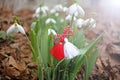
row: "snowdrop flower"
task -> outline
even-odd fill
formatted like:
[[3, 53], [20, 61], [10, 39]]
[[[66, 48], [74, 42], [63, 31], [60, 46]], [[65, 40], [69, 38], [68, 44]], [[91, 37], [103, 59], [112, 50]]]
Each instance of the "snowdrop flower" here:
[[51, 29], [48, 29], [48, 35], [50, 35], [52, 33], [54, 35], [58, 34], [54, 31], [56, 30]]
[[60, 4], [59, 4], [55, 6], [55, 10], [58, 11], [63, 11], [63, 6]]
[[84, 25], [89, 25], [93, 28], [97, 27], [96, 26], [96, 21], [92, 18], [88, 19], [86, 19], [83, 24]]
[[80, 18], [81, 19], [77, 19], [76, 21], [76, 24], [75, 25], [80, 28], [81, 28], [84, 22], [84, 20]]
[[83, 26], [84, 25], [88, 25], [90, 20], [91, 19], [88, 19], [84, 20]]
[[38, 7], [35, 12], [35, 14], [33, 14], [33, 17], [39, 17], [40, 13], [44, 14], [43, 15], [43, 16], [47, 15], [47, 11], [49, 11], [48, 7], [46, 6], [41, 6], [43, 7]]
[[51, 9], [50, 12], [52, 14], [56, 13], [56, 10], [55, 9]]
[[40, 7], [38, 7], [35, 12], [37, 14], [39, 14], [41, 10]]
[[55, 16], [59, 16], [59, 13], [55, 13]]
[[[72, 20], [72, 16], [71, 15], [67, 15], [65, 19], [65, 20], [70, 21]], [[74, 17], [73, 15], [73, 21], [77, 20], [76, 19], [75, 15]]]
[[33, 17], [39, 17], [39, 14], [41, 10], [39, 6], [35, 11], [35, 14], [33, 14]]
[[52, 18], [48, 18], [45, 23], [47, 24], [51, 23], [55, 24], [57, 22]]
[[33, 17], [39, 17], [39, 14], [33, 14]]
[[92, 26], [92, 28], [95, 28], [96, 27], [96, 23], [95, 22]]
[[16, 23], [12, 25], [8, 28], [7, 32], [7, 36], [8, 35], [12, 33], [14, 33], [21, 32], [23, 34], [25, 34], [25, 31], [22, 26], [17, 23]]
[[83, 16], [85, 15], [85, 13], [82, 7], [80, 6], [76, 3], [75, 3], [69, 7], [68, 10], [68, 14], [76, 16], [80, 16], [78, 15]]
[[68, 8], [67, 7], [63, 7], [63, 12], [67, 12], [68, 10]]
[[70, 42], [69, 42], [67, 38], [65, 38], [64, 41], [65, 41], [64, 48], [64, 52], [65, 58], [70, 59], [71, 59], [76, 56], [80, 55], [80, 50], [74, 45]]
[[92, 18], [90, 18], [90, 23], [95, 23], [95, 20]]

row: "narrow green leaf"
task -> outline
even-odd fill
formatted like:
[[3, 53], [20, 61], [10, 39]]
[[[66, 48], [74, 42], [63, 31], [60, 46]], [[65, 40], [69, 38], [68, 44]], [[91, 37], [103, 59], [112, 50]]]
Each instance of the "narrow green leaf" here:
[[84, 80], [88, 80], [89, 78], [89, 76], [94, 65], [96, 61], [96, 59], [98, 55], [98, 50], [95, 50], [95, 51], [88, 62], [88, 67], [86, 72], [86, 76]]

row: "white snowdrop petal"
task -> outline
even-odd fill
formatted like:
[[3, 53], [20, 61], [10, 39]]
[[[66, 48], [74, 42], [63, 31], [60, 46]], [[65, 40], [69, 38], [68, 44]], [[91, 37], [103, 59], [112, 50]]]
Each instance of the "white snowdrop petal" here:
[[74, 16], [78, 16], [80, 14], [76, 11], [74, 14]]
[[72, 4], [68, 9], [68, 14], [76, 16], [81, 15], [79, 16], [84, 16], [85, 14], [85, 13], [82, 7], [80, 6], [76, 3]]
[[51, 19], [51, 22], [55, 24], [57, 22], [53, 19]]
[[51, 23], [55, 24], [57, 22], [52, 18], [48, 18], [45, 23], [47, 24]]
[[56, 10], [55, 9], [51, 9], [50, 12], [52, 14], [56, 13]]
[[77, 5], [78, 11], [78, 13], [82, 16], [86, 15], [85, 14], [85, 12], [81, 6]]
[[84, 20], [80, 18], [81, 19], [77, 19], [76, 22], [76, 26], [80, 28], [81, 28], [84, 22]]
[[20, 33], [25, 34], [25, 30], [24, 29], [21, 25], [17, 24], [17, 25], [19, 32], [22, 32]]
[[38, 7], [36, 10], [34, 15], [32, 16], [35, 17], [39, 17], [40, 11], [44, 17], [45, 16], [47, 15], [47, 11], [49, 11], [49, 8], [46, 6], [40, 6], [42, 7]]
[[95, 20], [92, 18], [90, 18], [90, 23], [95, 23]]
[[96, 22], [92, 17], [91, 19], [90, 17], [89, 22], [92, 28], [95, 28], [96, 26]]
[[68, 10], [68, 8], [67, 7], [63, 7], [63, 12], [67, 12]]
[[41, 6], [41, 10], [43, 14], [47, 14], [45, 13], [49, 10], [47, 6], [43, 6], [42, 8]]
[[63, 11], [63, 6], [60, 4], [59, 4], [55, 6], [55, 10], [58, 11]]
[[48, 24], [50, 23], [50, 19], [47, 19], [45, 23]]
[[95, 22], [92, 26], [92, 28], [95, 28], [96, 27], [96, 23]]
[[83, 25], [87, 25], [89, 23], [90, 19], [86, 19], [85, 21], [84, 19]]
[[76, 12], [77, 9], [76, 4], [74, 4], [70, 6], [68, 10], [68, 12], [71, 16], [72, 15]]
[[67, 15], [65, 19], [66, 20], [71, 20], [72, 18], [72, 16], [71, 15]]
[[49, 8], [47, 6], [43, 6], [42, 8], [47, 11], [49, 11]]
[[37, 13], [33, 14], [33, 17], [37, 17], [38, 19], [39, 15], [40, 14], [35, 14]]
[[[67, 15], [65, 19], [65, 20], [70, 21], [72, 20], [72, 16], [71, 15]], [[77, 20], [76, 19], [75, 15], [73, 18], [73, 21]]]
[[46, 12], [47, 11], [43, 8], [41, 8], [42, 13], [45, 14]]
[[10, 26], [7, 31], [7, 35], [8, 35], [15, 32], [15, 25], [14, 24]]
[[35, 12], [37, 14], [39, 14], [41, 10], [40, 11], [40, 7], [38, 7]]
[[48, 29], [48, 35], [50, 35], [52, 33], [54, 35], [58, 34], [54, 31], [56, 30], [51, 29]]
[[55, 13], [55, 16], [59, 16], [59, 13]]
[[58, 34], [54, 31], [56, 30], [51, 29], [51, 31], [53, 34], [54, 35]]
[[51, 29], [48, 29], [48, 35], [52, 34], [51, 33]]

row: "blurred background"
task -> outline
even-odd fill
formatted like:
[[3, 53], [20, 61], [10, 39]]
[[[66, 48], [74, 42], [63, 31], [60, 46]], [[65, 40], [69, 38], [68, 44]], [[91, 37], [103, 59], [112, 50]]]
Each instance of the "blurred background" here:
[[[109, 59], [113, 65], [118, 64], [120, 64], [119, 62], [120, 60], [120, 14], [120, 0], [78, 0], [79, 5], [84, 9], [86, 13], [85, 18], [85, 19], [88, 18], [92, 17], [93, 18], [96, 20], [97, 24], [96, 28], [93, 29], [88, 32], [88, 34], [86, 34], [86, 37], [91, 40], [95, 38], [97, 35], [102, 34], [103, 34], [103, 37], [101, 41], [98, 46], [99, 50], [99, 56], [104, 60]], [[25, 9], [26, 10], [30, 10], [34, 11], [42, 2], [45, 5], [49, 6], [51, 8], [55, 6], [56, 4], [60, 4], [65, 5], [69, 7], [74, 1], [72, 0], [0, 0], [0, 7], [2, 7], [6, 8], [10, 10], [14, 13], [16, 13], [21, 10]], [[29, 14], [28, 12], [27, 14]]]

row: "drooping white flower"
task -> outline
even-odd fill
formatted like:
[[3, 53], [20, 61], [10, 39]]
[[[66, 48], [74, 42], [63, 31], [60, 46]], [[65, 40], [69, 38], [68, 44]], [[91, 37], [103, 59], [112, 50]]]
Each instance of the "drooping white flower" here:
[[52, 18], [48, 18], [45, 23], [47, 24], [51, 23], [55, 24], [57, 22]]
[[55, 6], [55, 10], [58, 11], [63, 11], [63, 6], [60, 4], [59, 4]]
[[68, 9], [68, 14], [76, 16], [84, 16], [85, 14], [85, 13], [82, 7], [80, 6], [76, 3], [72, 4]]
[[49, 28], [48, 31], [48, 35], [50, 35], [52, 33], [54, 35], [58, 34], [55, 32], [55, 30]]
[[41, 11], [40, 7], [38, 7], [35, 11], [36, 14], [39, 14]]
[[42, 8], [41, 6], [41, 12], [42, 10], [43, 14], [47, 14], [45, 13], [50, 10], [49, 9], [47, 6], [43, 6]]
[[52, 14], [56, 13], [56, 10], [55, 9], [51, 9], [50, 12]]
[[84, 22], [84, 20], [80, 18], [81, 19], [77, 19], [75, 23], [76, 26], [80, 28], [81, 28]]
[[63, 7], [63, 12], [67, 12], [68, 10], [68, 8], [67, 7]]
[[96, 23], [95, 22], [92, 26], [92, 28], [95, 28], [96, 27]]
[[95, 28], [96, 26], [96, 21], [92, 18], [90, 18], [90, 23], [92, 28]]
[[43, 7], [38, 7], [35, 12], [35, 14], [33, 14], [33, 17], [39, 17], [39, 16], [41, 12], [43, 16], [47, 15], [47, 11], [49, 11], [49, 8], [46, 6], [41, 6]]
[[35, 14], [37, 13], [33, 14], [33, 17], [39, 17], [39, 14]]
[[[67, 15], [65, 18], [65, 20], [70, 21], [72, 20], [72, 15]], [[73, 21], [77, 20], [76, 19], [75, 15], [74, 17], [73, 15]]]
[[59, 13], [55, 13], [55, 16], [59, 16]]
[[83, 24], [83, 25], [87, 25], [92, 27], [93, 28], [97, 27], [96, 26], [96, 21], [92, 18], [88, 18], [90, 19], [86, 19]]
[[12, 33], [14, 33], [21, 32], [23, 34], [25, 34], [25, 31], [22, 26], [16, 23], [12, 25], [8, 28], [7, 32], [7, 36], [8, 35]]
[[83, 25], [85, 25], [85, 26], [89, 24], [90, 19], [86, 19], [86, 21], [85, 19]]
[[74, 45], [70, 42], [69, 42], [67, 38], [65, 38], [64, 41], [65, 41], [64, 48], [64, 52], [65, 58], [70, 59], [74, 58], [76, 56], [80, 55], [80, 50]]
[[40, 7], [39, 7], [35, 10], [35, 14], [34, 12], [33, 17], [39, 17], [39, 15], [41, 11]]

